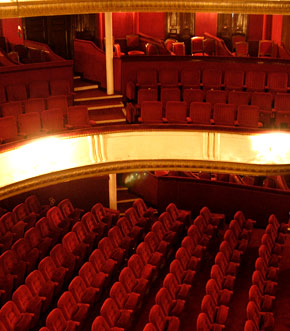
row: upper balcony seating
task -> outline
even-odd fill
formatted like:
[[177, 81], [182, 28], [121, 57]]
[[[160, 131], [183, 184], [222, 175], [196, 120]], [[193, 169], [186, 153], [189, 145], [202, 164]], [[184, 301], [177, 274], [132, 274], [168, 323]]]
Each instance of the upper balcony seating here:
[[189, 113], [189, 117], [187, 119], [188, 123], [197, 124], [201, 124], [210, 125], [211, 123], [211, 104], [208, 102], [191, 102], [190, 107]]
[[223, 103], [225, 104], [227, 100], [227, 91], [210, 89], [206, 91], [206, 102], [209, 102], [211, 105], [213, 110], [215, 104], [219, 103]]
[[250, 102], [251, 98], [251, 94], [250, 92], [238, 91], [233, 90], [228, 92], [228, 102], [229, 104], [233, 104], [236, 106], [236, 110], [237, 109], [239, 105], [248, 105]]
[[172, 52], [175, 54], [173, 55], [181, 56], [185, 56], [185, 46], [184, 42], [176, 42], [172, 44]]
[[141, 88], [138, 90], [137, 99], [137, 107], [140, 108], [141, 108], [142, 103], [145, 101], [158, 101], [158, 92], [157, 88]]
[[162, 103], [159, 101], [145, 101], [142, 103], [141, 110], [141, 115], [138, 119], [139, 124], [140, 123], [161, 123], [163, 122], [162, 117], [163, 119], [162, 112]]
[[181, 72], [180, 79], [180, 83], [184, 90], [186, 88], [198, 89], [200, 88], [201, 78], [201, 72], [198, 70], [187, 70], [183, 69]]
[[258, 57], [274, 57], [274, 42], [271, 40], [259, 40], [258, 55]]
[[224, 85], [225, 89], [234, 90], [242, 90], [244, 86], [244, 71], [236, 70], [226, 70], [224, 76]]
[[161, 69], [158, 74], [158, 82], [162, 88], [165, 87], [176, 87], [178, 86], [179, 78], [179, 74], [177, 69]]
[[262, 125], [259, 121], [259, 110], [258, 106], [250, 105], [241, 105], [238, 107], [237, 116], [237, 121], [236, 125], [243, 127], [257, 128]]
[[222, 103], [216, 103], [214, 106], [213, 114], [213, 118], [214, 124], [220, 125], [233, 126], [235, 122], [235, 105]]
[[258, 92], [259, 91], [263, 92], [265, 88], [266, 78], [266, 73], [262, 71], [248, 71], [246, 72], [245, 83], [245, 87], [247, 91], [254, 91]]
[[191, 55], [196, 56], [203, 56], [204, 54], [204, 50], [203, 45], [204, 37], [202, 36], [195, 36], [191, 38]]
[[183, 101], [185, 101], [187, 105], [188, 110], [189, 109], [192, 102], [203, 102], [204, 100], [204, 91], [200, 89], [196, 88], [187, 88], [183, 90]]
[[204, 69], [202, 73], [202, 85], [204, 90], [213, 89], [221, 89], [222, 81], [222, 71], [218, 69], [213, 68], [211, 69]]
[[65, 130], [64, 122], [63, 113], [61, 108], [50, 108], [52, 109], [44, 110], [41, 112], [42, 130], [47, 133], [53, 133], [60, 132], [64, 130]]
[[269, 72], [267, 75], [267, 87], [269, 91], [273, 93], [280, 92], [286, 93], [288, 89], [287, 90], [288, 82], [288, 73], [284, 72]]
[[187, 107], [186, 102], [182, 101], [168, 101], [166, 104], [165, 113], [165, 117], [164, 121], [170, 123], [187, 123], [186, 119], [187, 111]]
[[247, 57], [249, 56], [248, 49], [249, 47], [248, 42], [244, 41], [240, 41], [235, 43], [235, 56], [240, 57]]

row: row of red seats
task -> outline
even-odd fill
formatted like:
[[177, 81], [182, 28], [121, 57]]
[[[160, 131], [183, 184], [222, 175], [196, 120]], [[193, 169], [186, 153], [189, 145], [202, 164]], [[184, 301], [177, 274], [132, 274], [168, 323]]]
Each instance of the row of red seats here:
[[246, 331], [252, 330], [269, 329], [269, 330], [274, 328], [274, 318], [272, 310], [273, 303], [278, 286], [277, 279], [278, 281], [279, 264], [283, 251], [285, 240], [286, 224], [280, 224], [274, 214], [271, 214], [268, 220], [268, 224], [262, 237], [259, 249], [259, 256], [256, 261], [255, 266], [255, 270], [252, 276], [252, 285], [249, 291], [249, 301], [247, 307], [247, 320], [244, 329]]
[[158, 101], [143, 101], [141, 108], [141, 114], [138, 118], [138, 123], [161, 123], [184, 124], [220, 125], [225, 126], [251, 128], [258, 128], [263, 126], [263, 123], [259, 121], [259, 110], [257, 106], [247, 105], [239, 105], [236, 112], [235, 105], [232, 104], [218, 103], [214, 105], [213, 112], [211, 109], [211, 104], [207, 102], [191, 102], [189, 110], [189, 116], [187, 116], [187, 110], [186, 103], [181, 101], [168, 101], [165, 110], [165, 114], [163, 115], [162, 103]]
[[[37, 223], [41, 228], [41, 230], [47, 230], [49, 219], [52, 221], [52, 227], [48, 230], [55, 240], [54, 245], [57, 240], [62, 238], [62, 243], [56, 244], [52, 249], [49, 256], [44, 257], [40, 262], [37, 269], [28, 274], [25, 280], [25, 285], [22, 285], [15, 290], [12, 296], [12, 301], [8, 301], [2, 308], [0, 312], [0, 316], [7, 329], [16, 328], [20, 325], [26, 330], [33, 328], [38, 321], [40, 313], [46, 311], [50, 306], [53, 297], [63, 291], [63, 283], [71, 279], [72, 273], [82, 265], [85, 258], [91, 251], [94, 247], [79, 238], [79, 234], [85, 239], [87, 234], [97, 237], [98, 233], [87, 232], [91, 230], [85, 228], [87, 217], [84, 217], [83, 228], [79, 226], [82, 210], [73, 207], [69, 199], [64, 199], [59, 203], [59, 207], [54, 206], [47, 211], [47, 217], [42, 217]], [[92, 207], [93, 216], [89, 219], [95, 223], [100, 224], [104, 222], [96, 222], [100, 219], [107, 222], [106, 226], [116, 222], [120, 212], [103, 207], [99, 202]], [[66, 297], [59, 301], [63, 302], [69, 301], [65, 306], [67, 314], [70, 308], [71, 298]], [[38, 302], [37, 307], [32, 305]], [[74, 223], [72, 231], [69, 230]], [[13, 313], [13, 319], [9, 319]], [[39, 300], [44, 303], [40, 304]], [[13, 267], [18, 267], [19, 271], [19, 265]], [[15, 308], [14, 300], [16, 304]]]
[[157, 293], [155, 299], [155, 304], [151, 309], [149, 315], [149, 323], [146, 324], [144, 330], [149, 331], [164, 330], [166, 325], [166, 330], [178, 330], [180, 322], [177, 316], [182, 312], [187, 298], [195, 277], [196, 273], [199, 269], [202, 258], [212, 236], [216, 234], [218, 227], [224, 222], [224, 215], [211, 213], [207, 207], [201, 209], [200, 214], [189, 227], [187, 231], [187, 236], [183, 238], [180, 248], [176, 251], [175, 258], [171, 263], [169, 269], [169, 273], [164, 277], [163, 286]]
[[132, 320], [141, 307], [144, 295], [149, 291], [149, 287], [157, 277], [160, 271], [168, 260], [173, 247], [174, 246], [182, 228], [188, 223], [190, 223], [191, 216], [189, 211], [178, 210], [174, 204], [169, 204], [166, 209], [153, 224], [151, 230], [146, 235], [143, 241], [136, 247], [136, 253], [131, 256], [128, 261], [128, 265], [120, 272], [119, 279], [112, 287], [110, 293], [110, 298], [107, 298], [101, 307], [100, 314], [94, 321], [92, 326], [92, 330], [109, 329], [115, 327], [123, 329], [128, 329], [132, 324]]
[[234, 90], [260, 91], [281, 92], [286, 92], [289, 90], [288, 85], [288, 74], [282, 71], [278, 72], [250, 71], [245, 72], [240, 70], [228, 70], [223, 73], [220, 69], [212, 68], [207, 68], [202, 71], [198, 70], [183, 70], [179, 73], [178, 69], [161, 69], [158, 71], [151, 69], [137, 71], [137, 77], [136, 82], [128, 81], [126, 88], [126, 95], [129, 100], [135, 100], [136, 88], [156, 88], [158, 85], [162, 87], [176, 87], [181, 86], [184, 88], [202, 88], [205, 90], [212, 89], [222, 89], [222, 88]]
[[201, 305], [201, 312], [198, 316], [197, 321], [197, 331], [203, 331], [210, 330], [214, 328], [224, 329], [228, 314], [230, 298], [233, 293], [235, 280], [240, 264], [240, 260], [241, 256], [246, 250], [250, 239], [254, 221], [245, 218], [243, 212], [239, 211], [234, 214], [234, 219], [230, 222], [229, 227], [224, 234], [224, 239], [220, 245], [219, 251], [216, 255], [214, 264], [211, 269], [210, 278], [206, 285], [206, 294], [203, 299]]
[[70, 81], [62, 79], [57, 79], [53, 80], [47, 81], [39, 80], [31, 81], [27, 87], [24, 83], [11, 84], [6, 86], [0, 85], [0, 104], [13, 101], [18, 101], [25, 100], [29, 98], [47, 98], [51, 95], [64, 95], [68, 96], [72, 94], [71, 85]]
[[67, 112], [67, 120], [64, 119], [62, 109], [58, 108], [54, 108], [42, 111], [43, 112], [36, 112], [24, 113], [17, 116], [7, 116], [0, 119], [0, 143], [6, 143], [21, 139], [39, 136], [63, 131], [67, 129], [91, 128], [96, 122], [89, 119], [88, 108], [87, 106], [69, 106]]
[[[155, 210], [147, 207], [142, 199], [137, 199], [134, 203], [134, 207], [129, 208], [125, 213], [126, 217], [119, 218], [119, 213], [116, 214], [113, 210], [107, 209], [108, 213], [105, 215], [101, 212], [105, 209], [94, 209], [94, 215], [101, 217], [104, 222], [110, 230], [108, 232], [108, 236], [104, 236], [98, 243], [98, 248], [93, 251], [89, 257], [89, 261], [84, 263], [84, 259], [80, 258], [83, 264], [79, 270], [79, 275], [72, 280], [69, 286], [69, 291], [64, 292], [58, 300], [57, 304], [58, 308], [51, 311], [47, 317], [46, 322], [47, 327], [41, 328], [45, 330], [58, 330], [58, 322], [67, 325], [74, 329], [75, 326], [83, 322], [88, 312], [89, 306], [93, 306], [103, 290], [119, 268], [123, 262], [131, 253], [137, 242], [134, 238], [124, 234], [119, 226], [119, 224], [123, 224], [122, 219], [124, 219], [129, 227], [133, 228], [131, 221], [139, 224], [133, 227], [139, 228], [139, 233], [145, 232], [145, 223], [142, 224], [143, 228], [139, 225], [146, 219], [137, 215], [137, 210], [146, 214], [154, 214]], [[92, 234], [96, 231], [98, 227], [94, 225], [94, 218], [92, 212], [88, 212], [82, 216], [81, 222], [75, 223], [74, 228], [82, 222], [84, 222], [89, 225]], [[83, 310], [78, 310], [79, 314], [72, 307], [77, 307], [76, 303], [82, 304]], [[84, 245], [91, 241], [91, 237], [87, 237], [88, 241], [83, 241]], [[71, 264], [63, 265], [75, 270]], [[111, 228], [111, 224], [117, 224]], [[67, 251], [72, 250], [68, 246]], [[149, 219], [145, 221], [149, 224]], [[80, 301], [85, 299], [85, 302]]]

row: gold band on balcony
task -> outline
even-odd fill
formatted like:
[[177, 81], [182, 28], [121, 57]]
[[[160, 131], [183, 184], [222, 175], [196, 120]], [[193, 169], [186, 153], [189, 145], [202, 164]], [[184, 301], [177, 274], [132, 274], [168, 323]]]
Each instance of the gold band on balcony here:
[[169, 0], [165, 1], [147, 0], [134, 0], [130, 1], [120, 0], [113, 1], [75, 0], [62, 1], [54, 0], [20, 0], [16, 1], [0, 0], [0, 18], [25, 17], [56, 15], [86, 14], [90, 13], [107, 12], [198, 12], [240, 13], [257, 14], [279, 14], [290, 15], [290, 9], [289, 1], [282, 1], [264, 0], [254, 1], [250, 0], [240, 1], [231, 0], [225, 1], [177, 1]]

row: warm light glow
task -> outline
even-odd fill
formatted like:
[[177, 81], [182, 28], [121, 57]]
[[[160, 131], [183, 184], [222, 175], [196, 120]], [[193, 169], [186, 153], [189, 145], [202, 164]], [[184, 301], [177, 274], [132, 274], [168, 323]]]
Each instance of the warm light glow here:
[[252, 144], [252, 150], [257, 152], [256, 158], [256, 162], [266, 164], [264, 163], [271, 164], [290, 164], [290, 135], [286, 133], [269, 133], [267, 134], [263, 134], [251, 136], [250, 137]]

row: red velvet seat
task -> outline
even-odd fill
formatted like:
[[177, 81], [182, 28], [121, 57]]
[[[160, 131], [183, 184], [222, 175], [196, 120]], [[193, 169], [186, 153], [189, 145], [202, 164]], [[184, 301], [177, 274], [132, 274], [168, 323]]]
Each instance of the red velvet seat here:
[[91, 211], [94, 215], [98, 221], [106, 222], [105, 223], [109, 226], [107, 227], [111, 227], [112, 224], [115, 225], [120, 215], [120, 211], [118, 210], [112, 209], [104, 206], [100, 203], [96, 203], [91, 209]]
[[71, 92], [70, 82], [68, 80], [64, 79], [56, 79], [54, 80], [50, 80], [50, 87], [51, 95], [69, 95]]
[[80, 242], [75, 232], [71, 231], [64, 235], [64, 236], [62, 240], [62, 244], [63, 246], [67, 251], [75, 256], [77, 267], [81, 266], [83, 263], [85, 259], [85, 257], [88, 252], [88, 245], [82, 242]]
[[249, 45], [247, 41], [240, 41], [235, 43], [235, 55], [238, 57], [247, 57], [249, 56], [248, 51]]
[[17, 122], [16, 116], [8, 116], [0, 118], [0, 143], [6, 143], [19, 139], [18, 135], [18, 131]]
[[46, 256], [52, 246], [52, 238], [42, 236], [41, 232], [38, 227], [33, 227], [31, 228], [25, 232], [25, 234], [24, 238], [28, 240], [32, 248], [36, 248], [39, 250], [40, 254], [40, 260]]
[[131, 292], [127, 292], [125, 288], [121, 282], [117, 281], [112, 286], [110, 290], [110, 297], [114, 300], [117, 305], [119, 309], [123, 310], [124, 309], [133, 310], [135, 313], [140, 305], [140, 295], [139, 293]]
[[267, 127], [271, 122], [273, 104], [273, 94], [268, 92], [253, 92], [252, 94], [251, 101], [251, 105], [255, 105], [259, 107], [260, 111], [260, 119]]
[[159, 305], [155, 304], [151, 309], [149, 313], [149, 320], [155, 327], [158, 331], [162, 331], [165, 330], [170, 331], [174, 331], [179, 330], [180, 321], [179, 321], [178, 317], [174, 316], [167, 316], [163, 313], [162, 309]]
[[165, 287], [169, 292], [173, 300], [174, 299], [187, 299], [191, 288], [191, 284], [179, 283], [176, 277], [173, 273], [169, 272], [165, 277], [163, 281], [163, 287]]
[[264, 279], [260, 271], [256, 270], [255, 270], [252, 275], [252, 284], [257, 286], [262, 294], [263, 295], [267, 294], [272, 296], [275, 295], [276, 291], [277, 291], [278, 283], [273, 281]]
[[117, 226], [113, 226], [108, 232], [108, 236], [114, 245], [115, 247], [119, 247], [126, 250], [127, 254], [132, 250], [134, 245], [134, 241], [131, 237], [123, 235], [120, 228]]
[[20, 285], [14, 292], [12, 298], [12, 300], [16, 305], [20, 312], [21, 313], [30, 313], [34, 315], [31, 321], [31, 328], [35, 327], [39, 319], [41, 311], [42, 306], [42, 302], [45, 301], [43, 297], [37, 295], [33, 295], [28, 286], [26, 285]]
[[140, 88], [137, 93], [137, 106], [140, 107], [141, 107], [144, 101], [158, 101], [158, 92], [157, 88]]
[[265, 88], [266, 77], [266, 73], [262, 71], [247, 71], [246, 73], [245, 82], [245, 86], [247, 91], [258, 91], [263, 92]]
[[191, 211], [189, 210], [178, 209], [176, 205], [174, 203], [170, 203], [166, 208], [166, 210], [171, 216], [175, 221], [180, 221], [187, 225], [191, 222]]
[[120, 328], [115, 326], [111, 327], [110, 327], [108, 323], [103, 316], [97, 316], [94, 320], [92, 324], [91, 331], [98, 331], [102, 330], [107, 331], [111, 330], [112, 331], [124, 331], [124, 328]]
[[230, 262], [240, 263], [241, 253], [241, 251], [234, 249], [233, 250], [228, 241], [225, 240], [221, 242], [219, 250], [223, 253], [229, 263]]
[[238, 221], [234, 219], [230, 223], [229, 228], [232, 232], [235, 237], [236, 241], [236, 249], [241, 250], [239, 251], [245, 252], [247, 248], [249, 240], [250, 240], [250, 232], [245, 229], [242, 229], [240, 226]]
[[50, 280], [46, 280], [43, 275], [39, 270], [35, 270], [29, 274], [26, 278], [25, 283], [29, 288], [31, 292], [33, 295], [37, 295], [45, 298], [43, 301], [43, 306], [42, 310], [45, 311], [47, 310], [51, 303], [57, 283], [54, 282]]
[[229, 307], [228, 307], [224, 305], [217, 306], [214, 302], [214, 301], [211, 295], [205, 295], [202, 301], [201, 306], [201, 311], [207, 314], [211, 323], [211, 324], [216, 323], [224, 326], [228, 315]]
[[175, 55], [180, 56], [185, 56], [185, 46], [184, 42], [176, 42], [172, 44], [172, 51]]
[[68, 232], [72, 225], [72, 219], [69, 218], [64, 216], [61, 210], [58, 206], [52, 206], [47, 212], [47, 217], [49, 221], [49, 225], [52, 230], [60, 233], [64, 235]]
[[56, 292], [62, 291], [62, 287], [64, 283], [67, 279], [67, 273], [68, 269], [62, 266], [57, 266], [57, 265], [51, 256], [47, 256], [41, 260], [38, 266], [38, 270], [43, 274], [44, 278], [48, 281], [50, 280], [54, 282], [58, 283], [58, 285], [56, 285]]
[[69, 106], [67, 112], [67, 121], [66, 128], [70, 129], [74, 129], [87, 128], [92, 127], [95, 123], [95, 121], [89, 119], [88, 108], [86, 105], [80, 105], [76, 106]]
[[225, 305], [225, 306], [229, 306], [229, 304], [233, 291], [231, 291], [227, 289], [223, 289], [219, 287], [215, 279], [211, 278], [210, 278], [206, 284], [206, 294], [211, 296], [213, 299], [216, 306]]
[[120, 310], [117, 305], [115, 301], [111, 298], [107, 298], [104, 302], [100, 310], [101, 316], [104, 317], [107, 322], [111, 328], [116, 327], [120, 328], [129, 329], [130, 326], [132, 322], [132, 317], [133, 311], [131, 310]]
[[222, 71], [221, 71], [218, 69], [213, 69], [207, 68], [203, 70], [202, 75], [202, 85], [204, 90], [215, 89], [221, 89], [222, 79]]
[[182, 222], [178, 220], [174, 220], [170, 214], [166, 211], [159, 216], [159, 219], [162, 223], [166, 231], [172, 231], [178, 234], [178, 235], [181, 234], [184, 229], [185, 224]]
[[151, 323], [146, 323], [145, 327], [144, 327], [143, 331], [157, 331], [157, 330], [153, 324]]
[[18, 115], [19, 134], [25, 137], [32, 136], [36, 136], [41, 134], [42, 132], [40, 116], [40, 113], [36, 112], [32, 112], [28, 113]]
[[258, 53], [258, 57], [273, 57], [274, 42], [271, 40], [259, 40]]
[[116, 261], [118, 262], [116, 263], [120, 266], [125, 256], [125, 250], [119, 247], [115, 247], [112, 242], [108, 237], [105, 237], [101, 239], [98, 244], [98, 248], [102, 251], [106, 259], [108, 259], [110, 258]]
[[43, 237], [50, 237], [48, 238], [52, 239], [52, 248], [54, 245], [57, 241], [60, 235], [60, 232], [57, 230], [52, 229], [49, 225], [50, 222], [49, 221], [47, 217], [43, 217], [37, 221], [35, 225], [35, 227], [39, 229], [40, 232]]
[[[179, 260], [182, 266], [185, 271], [190, 270], [196, 271], [199, 267], [200, 261], [201, 259], [191, 254], [194, 249], [194, 243], [189, 244], [187, 240], [186, 239], [184, 244], [184, 241], [185, 237], [182, 242], [183, 244], [176, 252], [175, 256], [177, 260]], [[191, 240], [190, 236], [188, 240]]]
[[244, 327], [244, 331], [259, 331], [259, 327], [258, 329], [255, 324], [252, 320], [247, 320]]
[[169, 101], [180, 101], [181, 96], [180, 89], [176, 87], [161, 87], [160, 98], [161, 104], [162, 102], [162, 106], [165, 110], [166, 104]]
[[235, 105], [222, 103], [217, 103], [214, 105], [213, 116], [213, 120], [215, 125], [221, 125], [230, 126], [234, 126], [235, 116]]
[[194, 226], [195, 224], [203, 237], [208, 237], [206, 238], [211, 239], [214, 234], [215, 234], [216, 230], [216, 226], [214, 226], [206, 221], [206, 219], [201, 215], [200, 215], [196, 217], [194, 221]]
[[77, 276], [73, 278], [68, 287], [69, 290], [72, 294], [76, 302], [90, 304], [88, 305], [93, 306], [96, 302], [98, 298], [100, 291], [100, 289], [90, 286], [88, 286], [85, 282], [82, 277], [78, 276]]
[[52, 133], [59, 132], [65, 130], [62, 110], [59, 108], [50, 108], [52, 109], [45, 110], [41, 112], [41, 119], [42, 123], [43, 131], [47, 133]]
[[37, 263], [39, 259], [39, 255], [40, 253], [38, 249], [34, 247], [33, 249], [28, 239], [20, 238], [12, 245], [11, 249], [15, 251], [19, 258], [26, 263], [28, 273], [34, 269], [36, 268]]
[[139, 244], [136, 249], [136, 253], [139, 255], [142, 260], [144, 264], [150, 264], [157, 267], [157, 268], [161, 268], [164, 264], [164, 255], [161, 253], [156, 251], [152, 252], [151, 251], [149, 245], [145, 242], [143, 242]]
[[157, 209], [155, 209], [151, 207], [147, 207], [144, 200], [142, 198], [138, 198], [133, 202], [133, 206], [136, 210], [140, 218], [141, 217], [146, 217], [152, 219], [154, 219], [155, 215], [158, 213]]
[[193, 224], [189, 227], [188, 232], [188, 234], [193, 240], [198, 247], [199, 245], [199, 249], [201, 252], [205, 250], [209, 242], [210, 238], [209, 236], [201, 232], [198, 224]]
[[135, 292], [140, 294], [141, 298], [142, 299], [147, 291], [148, 289], [149, 283], [147, 279], [141, 278], [137, 278], [135, 277], [133, 271], [128, 267], [126, 267], [121, 270], [119, 277], [119, 280], [122, 284], [128, 293]]
[[191, 55], [198, 56], [203, 56], [204, 54], [203, 43], [204, 37], [202, 36], [193, 36], [195, 37], [191, 37]]
[[226, 103], [227, 99], [227, 91], [222, 90], [218, 90], [210, 89], [211, 90], [207, 90], [206, 95], [206, 102], [209, 102], [212, 106], [212, 110], [216, 103]]
[[219, 251], [216, 255], [215, 258], [215, 264], [217, 264], [220, 268], [223, 274], [227, 276], [227, 275], [236, 276], [240, 265], [237, 263], [230, 261], [228, 261], [223, 253]]
[[48, 111], [50, 109], [60, 108], [62, 111], [63, 116], [67, 116], [68, 103], [67, 96], [65, 95], [52, 95], [47, 98], [47, 107]]
[[249, 294], [249, 301], [254, 301], [256, 304], [259, 310], [264, 312], [273, 310], [272, 309], [273, 301], [274, 301], [276, 297], [274, 296], [267, 295], [263, 295], [257, 285], [253, 285], [250, 287]]
[[233, 104], [237, 107], [236, 108], [240, 105], [247, 105], [250, 103], [251, 95], [249, 92], [241, 91], [237, 91], [233, 90], [228, 92], [228, 102], [229, 104]]
[[24, 111], [25, 113], [34, 112], [41, 112], [46, 109], [45, 103], [45, 99], [43, 98], [30, 98], [26, 100], [25, 99], [23, 103], [24, 105]]
[[1, 252], [5, 252], [8, 249], [10, 249], [12, 244], [14, 240], [14, 236], [12, 232], [8, 229], [7, 229], [3, 219], [0, 218], [0, 248]]
[[186, 102], [182, 101], [169, 101], [166, 103], [165, 114], [165, 121], [168, 121], [168, 123], [187, 123], [186, 119], [187, 113], [187, 106]]
[[236, 124], [241, 127], [257, 128], [262, 126], [262, 124], [259, 120], [259, 110], [258, 106], [250, 105], [240, 105], [239, 107], [238, 105], [237, 116], [237, 122]]
[[137, 81], [136, 86], [140, 87], [141, 88], [152, 88], [157, 87], [157, 72], [158, 71], [149, 69], [150, 70], [138, 70], [137, 73]]
[[211, 269], [210, 277], [215, 280], [217, 284], [220, 289], [224, 289], [233, 290], [235, 279], [235, 277], [230, 275], [224, 275], [219, 266], [220, 265], [214, 264]]
[[135, 208], [133, 207], [129, 207], [125, 212], [125, 217], [127, 217], [133, 226], [138, 226], [145, 230], [146, 231], [148, 230], [151, 224], [151, 222], [148, 218], [142, 217], [139, 216]]
[[237, 211], [234, 216], [234, 220], [235, 219], [238, 221], [241, 228], [246, 230], [250, 233], [252, 230], [256, 221], [249, 218], [247, 219], [242, 211]]
[[7, 102], [5, 88], [3, 85], [0, 85], [0, 104], [5, 103]]
[[258, 257], [256, 260], [255, 265], [255, 269], [261, 272], [263, 279], [267, 280], [278, 281], [279, 267], [275, 267], [267, 265], [266, 261], [262, 257]]
[[167, 230], [164, 226], [162, 222], [159, 220], [152, 225], [152, 229], [151, 229], [157, 236], [160, 241], [163, 240], [167, 242], [171, 245], [177, 240], [177, 233], [171, 230]]
[[168, 290], [164, 287], [160, 288], [155, 297], [155, 303], [159, 305], [162, 309], [163, 313], [167, 316], [176, 316], [180, 315], [184, 308], [185, 302], [185, 300], [177, 299], [172, 299], [172, 298]]
[[265, 330], [272, 329], [274, 326], [274, 319], [273, 314], [272, 312], [262, 313], [259, 310], [257, 306], [254, 301], [249, 301], [249, 302], [246, 309], [247, 311], [247, 316], [248, 320], [252, 320], [254, 323], [256, 328], [260, 330]]
[[139, 227], [131, 224], [129, 220], [125, 217], [121, 217], [118, 221], [117, 224], [120, 228], [122, 232], [126, 237], [127, 235], [134, 239], [134, 245], [136, 245], [142, 237], [143, 233], [142, 229]]
[[[194, 241], [191, 236], [186, 236], [182, 241], [181, 246], [185, 248], [190, 256], [192, 257], [196, 257], [197, 259], [193, 262], [196, 266], [196, 268], [199, 266], [202, 256], [201, 252], [198, 250], [196, 245]], [[192, 259], [193, 261], [195, 260], [193, 259]]]
[[220, 330], [224, 329], [223, 328], [223, 326], [215, 323], [211, 323], [207, 314], [202, 312], [203, 313], [199, 313], [197, 320], [196, 330], [199, 331]]
[[84, 321], [88, 315], [89, 304], [77, 302], [70, 291], [65, 291], [59, 298], [57, 302], [57, 306], [62, 312], [66, 320], [71, 320], [81, 322], [79, 323], [84, 322]]
[[101, 272], [106, 274], [110, 276], [108, 277], [113, 277], [114, 273], [116, 270], [117, 265], [117, 261], [114, 260], [110, 258], [106, 258], [102, 251], [99, 249], [95, 249], [91, 254], [89, 258], [89, 262], [91, 262], [96, 271], [97, 272]]
[[[1, 254], [0, 258], [1, 262], [1, 270], [4, 274], [1, 276], [11, 275], [13, 280], [12, 285], [13, 287], [13, 283], [15, 288], [24, 283], [24, 281], [26, 273], [26, 266], [25, 262], [21, 260], [14, 250], [10, 249], [7, 250]], [[8, 283], [7, 281], [7, 289], [9, 288]]]
[[75, 223], [76, 222], [79, 221], [81, 217], [80, 217], [84, 210], [80, 208], [74, 207], [70, 199], [66, 198], [65, 198], [58, 203], [58, 206], [61, 210], [64, 216], [65, 217], [73, 219]]
[[183, 89], [187, 88], [198, 89], [200, 88], [201, 78], [201, 74], [200, 70], [196, 70], [184, 69], [182, 71], [181, 69], [180, 80], [180, 84], [182, 85]]
[[82, 266], [79, 271], [79, 276], [83, 279], [87, 286], [91, 286], [98, 289], [102, 291], [105, 285], [107, 284], [108, 274], [105, 273], [101, 271], [99, 272], [96, 271], [92, 263], [91, 262], [87, 262], [82, 265]]
[[10, 101], [12, 102], [8, 102], [1, 105], [1, 110], [3, 118], [4, 117], [9, 116], [13, 116], [17, 117], [21, 114], [23, 113], [23, 106], [21, 101]]
[[204, 98], [204, 91], [198, 88], [187, 88], [183, 89], [183, 99], [186, 103], [188, 108], [189, 108], [191, 103], [194, 102], [203, 102]]
[[87, 231], [92, 232], [97, 239], [97, 242], [108, 230], [108, 228], [107, 224], [101, 221], [97, 221], [92, 212], [86, 212], [82, 217], [81, 221], [85, 226]]
[[29, 92], [30, 98], [45, 98], [49, 97], [50, 94], [49, 89], [49, 85], [48, 81], [44, 80], [36, 80], [29, 83]]
[[179, 285], [180, 284], [185, 284], [192, 285], [194, 281], [194, 276], [195, 278], [196, 271], [190, 270], [185, 270], [181, 263], [179, 259], [175, 259], [171, 262], [170, 267], [170, 273], [172, 273], [175, 277]]
[[31, 313], [23, 313], [19, 311], [16, 304], [12, 301], [8, 301], [7, 303], [3, 305], [0, 311], [0, 321], [4, 324], [8, 331], [9, 330], [13, 330], [24, 331], [29, 330], [32, 325], [32, 320], [35, 314]]
[[16, 216], [14, 212], [6, 212], [5, 214], [1, 216], [0, 221], [0, 225], [1, 223], [4, 231], [4, 228], [13, 235], [13, 242], [14, 242], [18, 239], [23, 238], [25, 229], [27, 228], [27, 224], [23, 221], [19, 220], [17, 223], [16, 218]]
[[280, 92], [285, 93], [287, 92], [288, 82], [288, 73], [284, 72], [269, 72], [267, 75], [267, 86], [269, 91], [273, 93]]
[[159, 101], [144, 101], [141, 106], [141, 115], [138, 119], [139, 124], [140, 123], [163, 123], [162, 108], [162, 103]]
[[52, 331], [66, 330], [75, 331], [80, 324], [79, 322], [70, 320], [66, 320], [62, 312], [59, 308], [54, 308], [48, 315], [46, 319], [46, 325], [49, 330]]
[[62, 245], [63, 244], [56, 244], [50, 252], [50, 255], [53, 259], [55, 263], [58, 267], [64, 267], [68, 269], [67, 274], [68, 280], [72, 275], [74, 271], [76, 262], [75, 259], [74, 255], [66, 251]]
[[36, 215], [32, 212], [30, 212], [25, 203], [20, 203], [13, 208], [13, 212], [15, 215], [15, 221], [17, 222], [22, 221], [26, 223], [28, 229], [35, 225], [36, 219]]
[[274, 110], [277, 111], [290, 111], [290, 94], [286, 93], [277, 93], [274, 98]]
[[167, 241], [160, 239], [162, 240], [160, 240], [155, 232], [151, 231], [150, 231], [145, 235], [144, 242], [147, 243], [152, 253], [156, 251], [164, 255], [166, 257], [169, 249], [169, 244]]
[[39, 200], [37, 196], [32, 194], [33, 195], [29, 195], [25, 200], [25, 203], [27, 206], [30, 212], [34, 212], [36, 215], [41, 216], [45, 216], [48, 209], [49, 209], [49, 205], [42, 205]]
[[19, 84], [8, 85], [6, 86], [7, 98], [8, 101], [17, 101], [26, 100], [28, 97], [26, 88], [25, 84], [23, 84], [19, 83]]
[[191, 102], [190, 107], [189, 113], [189, 117], [187, 119], [188, 123], [197, 124], [201, 124], [210, 125], [212, 121], [211, 118], [211, 104], [208, 102]]
[[158, 82], [162, 88], [167, 87], [177, 87], [179, 82], [178, 74], [178, 70], [176, 69], [160, 69], [158, 73]]
[[242, 90], [244, 86], [244, 71], [236, 70], [226, 70], [224, 74], [224, 85], [225, 89], [234, 90]]
[[156, 266], [154, 266], [148, 263], [144, 263], [140, 256], [138, 254], [134, 254], [129, 258], [128, 262], [128, 266], [132, 271], [137, 279], [143, 278], [147, 280], [151, 283], [155, 279], [157, 270]]

